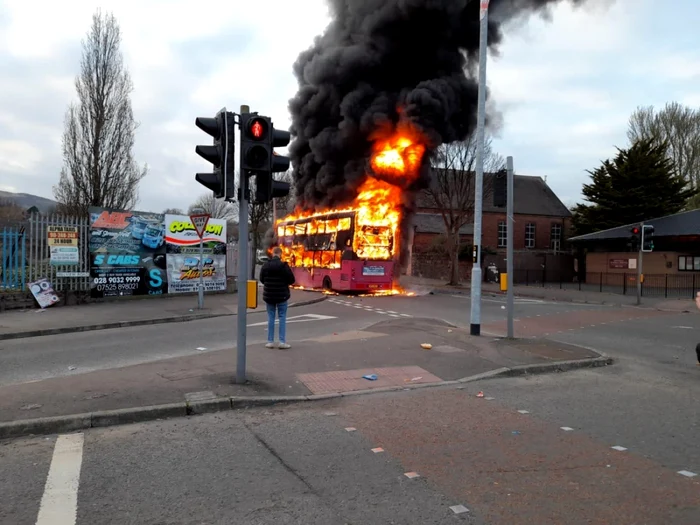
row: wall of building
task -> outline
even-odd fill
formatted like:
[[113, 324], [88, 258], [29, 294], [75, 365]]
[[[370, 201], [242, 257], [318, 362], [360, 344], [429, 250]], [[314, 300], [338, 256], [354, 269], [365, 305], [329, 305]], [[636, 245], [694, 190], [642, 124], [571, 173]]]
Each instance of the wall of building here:
[[[551, 250], [551, 232], [552, 224], [558, 224], [562, 225], [562, 240], [566, 239], [570, 231], [570, 219], [553, 217], [542, 216], [516, 215], [514, 218], [514, 250], [525, 250], [526, 246], [525, 241], [527, 224], [535, 224], [535, 244], [534, 248], [526, 248], [534, 251], [541, 250]], [[507, 221], [505, 212], [502, 214], [490, 213], [484, 214], [482, 221], [482, 244], [491, 248], [497, 248], [498, 244], [498, 226], [500, 221]]]
[[[606, 273], [615, 274], [636, 273], [636, 263], [637, 253], [633, 252], [589, 252], [586, 256], [586, 269], [587, 273]], [[643, 272], [646, 274], [660, 274], [693, 273], [684, 271], [679, 273], [678, 268], [678, 257], [687, 254], [676, 252], [650, 252], [643, 255]], [[628, 262], [631, 260], [635, 261], [632, 263]]]

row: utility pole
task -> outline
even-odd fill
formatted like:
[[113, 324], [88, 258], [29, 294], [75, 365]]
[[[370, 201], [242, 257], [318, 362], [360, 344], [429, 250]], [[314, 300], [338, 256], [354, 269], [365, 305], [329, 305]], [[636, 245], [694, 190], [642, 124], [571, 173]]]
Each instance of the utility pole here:
[[514, 181], [514, 176], [513, 157], [508, 155], [507, 160], [507, 337], [510, 339], [514, 338], [514, 281], [513, 283], [514, 249], [513, 245], [514, 237], [514, 197], [513, 193]]
[[489, 0], [480, 0], [480, 34], [479, 57], [478, 96], [476, 139], [476, 161], [473, 242], [473, 263], [471, 275], [471, 310], [470, 335], [480, 335], [481, 321], [481, 293], [482, 281], [481, 258], [482, 215], [483, 203], [483, 174], [484, 156], [485, 122], [486, 75], [488, 19], [488, 12]]
[[[248, 257], [248, 198], [249, 194], [248, 181], [248, 175], [242, 164], [240, 168], [239, 191], [238, 199], [239, 203], [239, 239], [237, 291], [238, 301], [237, 320], [238, 324], [237, 337], [237, 352], [236, 383], [241, 384], [246, 383], [247, 305], [247, 279]], [[251, 113], [248, 105], [241, 105], [240, 110], [241, 115]], [[239, 120], [239, 129], [241, 124]]]
[[[641, 305], [642, 284], [643, 272], [643, 237], [638, 244], [638, 250], [637, 273], [637, 280], [636, 284], [637, 291], [636, 304]], [[644, 229], [644, 225], [645, 224], [641, 223], [640, 228], [640, 236]]]

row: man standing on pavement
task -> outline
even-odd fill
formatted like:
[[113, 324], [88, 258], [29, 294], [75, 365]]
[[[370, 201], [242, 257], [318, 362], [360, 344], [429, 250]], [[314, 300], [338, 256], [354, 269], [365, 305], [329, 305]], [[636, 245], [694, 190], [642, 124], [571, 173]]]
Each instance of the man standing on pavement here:
[[294, 275], [287, 262], [281, 261], [282, 251], [278, 246], [272, 250], [272, 258], [261, 267], [260, 280], [264, 286], [263, 299], [266, 304], [268, 316], [268, 342], [265, 346], [269, 348], [275, 348], [274, 337], [275, 321], [276, 313], [279, 320], [279, 349], [287, 349], [291, 347], [286, 341], [286, 316], [290, 292], [289, 288], [295, 281]]

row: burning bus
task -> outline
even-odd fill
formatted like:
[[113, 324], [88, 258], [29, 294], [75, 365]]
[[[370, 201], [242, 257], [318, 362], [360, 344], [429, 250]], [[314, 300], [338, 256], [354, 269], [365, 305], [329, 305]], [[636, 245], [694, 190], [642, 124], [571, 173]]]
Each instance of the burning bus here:
[[295, 275], [297, 285], [307, 288], [353, 292], [372, 292], [391, 291], [393, 287], [395, 264], [393, 258], [396, 230], [387, 224], [363, 223], [360, 209], [340, 212], [319, 213], [308, 217], [282, 220], [277, 225], [278, 244], [282, 250]]
[[399, 261], [401, 234], [400, 227], [404, 214], [403, 191], [417, 176], [425, 148], [421, 142], [412, 139], [405, 131], [388, 139], [375, 142], [367, 174], [350, 206], [342, 208], [317, 211], [299, 211], [276, 222], [274, 235], [285, 259], [291, 266], [299, 287], [349, 292], [361, 292], [377, 294], [398, 293]]

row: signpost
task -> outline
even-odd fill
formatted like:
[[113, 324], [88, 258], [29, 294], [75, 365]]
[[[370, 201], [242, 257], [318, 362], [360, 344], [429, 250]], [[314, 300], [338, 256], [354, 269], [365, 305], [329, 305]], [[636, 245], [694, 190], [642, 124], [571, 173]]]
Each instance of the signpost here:
[[198, 308], [203, 310], [204, 294], [203, 269], [204, 258], [203, 237], [211, 214], [203, 213], [203, 210], [198, 209], [193, 211], [202, 213], [195, 213], [190, 215], [190, 219], [200, 240], [199, 245], [199, 279], [198, 302]]

